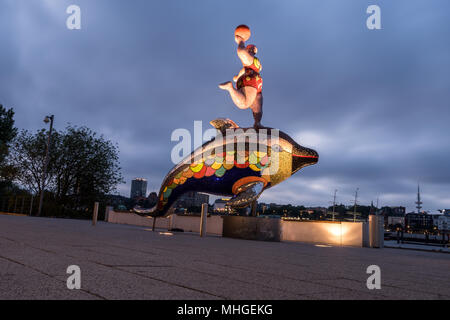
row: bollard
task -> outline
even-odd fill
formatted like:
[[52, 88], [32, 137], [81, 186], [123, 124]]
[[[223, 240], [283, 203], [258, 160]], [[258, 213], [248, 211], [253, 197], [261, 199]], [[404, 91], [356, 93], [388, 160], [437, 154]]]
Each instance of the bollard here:
[[384, 233], [383, 218], [382, 216], [374, 215], [369, 215], [369, 239], [370, 247], [375, 248], [383, 248], [384, 244]]
[[175, 218], [176, 214], [174, 213], [170, 215], [169, 218], [169, 231], [175, 228], [174, 225], [175, 227]]
[[95, 226], [97, 221], [98, 214], [98, 210], [99, 204], [98, 202], [95, 202], [94, 206], [93, 217], [92, 225]]
[[109, 222], [109, 215], [110, 211], [114, 210], [113, 209], [113, 207], [111, 206], [107, 206], [105, 210], [105, 217], [104, 221], [107, 222]]
[[200, 224], [200, 236], [203, 237], [206, 235], [207, 219], [208, 208], [208, 204], [207, 203], [203, 203], [202, 206]]

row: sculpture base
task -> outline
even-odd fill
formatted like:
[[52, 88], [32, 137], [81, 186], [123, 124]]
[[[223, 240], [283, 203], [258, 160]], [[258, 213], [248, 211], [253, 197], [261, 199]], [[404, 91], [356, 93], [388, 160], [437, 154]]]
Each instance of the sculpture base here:
[[252, 217], [234, 216], [223, 216], [223, 236], [226, 237], [250, 240], [273, 241], [280, 242], [281, 224], [281, 220], [279, 219]]

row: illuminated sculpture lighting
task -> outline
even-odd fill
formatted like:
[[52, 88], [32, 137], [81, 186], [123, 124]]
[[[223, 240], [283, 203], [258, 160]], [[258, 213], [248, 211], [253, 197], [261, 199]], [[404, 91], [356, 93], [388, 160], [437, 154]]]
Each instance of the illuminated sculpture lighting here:
[[301, 146], [285, 133], [276, 129], [263, 127], [260, 122], [262, 115], [262, 80], [259, 74], [260, 68], [259, 60], [255, 57], [256, 47], [250, 45], [245, 48], [244, 43], [250, 36], [250, 29], [242, 24], [235, 30], [235, 39], [238, 44], [238, 55], [243, 63], [244, 67], [234, 79], [237, 83], [237, 89], [229, 82], [220, 85], [221, 88], [228, 91], [234, 103], [241, 109], [252, 108], [255, 122], [252, 128], [240, 128], [230, 119], [217, 119], [210, 122], [218, 131], [218, 135], [206, 143], [176, 165], [166, 176], [161, 186], [158, 197], [158, 201], [154, 208], [148, 209], [134, 208], [135, 212], [141, 215], [157, 217], [167, 215], [169, 209], [182, 194], [193, 191], [231, 197], [227, 204], [231, 207], [238, 208], [247, 207], [257, 200], [263, 191], [283, 181], [302, 168], [318, 162], [318, 155], [316, 151]]

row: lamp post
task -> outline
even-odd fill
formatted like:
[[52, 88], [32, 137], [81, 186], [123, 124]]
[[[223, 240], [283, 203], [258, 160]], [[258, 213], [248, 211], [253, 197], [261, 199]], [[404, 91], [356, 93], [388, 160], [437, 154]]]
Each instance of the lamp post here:
[[356, 210], [357, 202], [358, 192], [359, 188], [357, 188], [355, 192], [354, 208], [354, 217], [353, 222], [356, 222]]
[[335, 189], [334, 193], [333, 204], [332, 219], [332, 221], [335, 221], [335, 211], [336, 201], [336, 197], [337, 189]]
[[43, 120], [46, 124], [50, 122], [50, 127], [47, 141], [45, 159], [42, 177], [42, 187], [41, 189], [37, 216], [40, 216], [41, 214], [43, 201], [45, 180], [47, 175], [47, 168], [49, 159], [49, 152], [51, 140], [51, 136], [53, 128], [54, 115], [50, 115], [52, 116], [46, 116]]

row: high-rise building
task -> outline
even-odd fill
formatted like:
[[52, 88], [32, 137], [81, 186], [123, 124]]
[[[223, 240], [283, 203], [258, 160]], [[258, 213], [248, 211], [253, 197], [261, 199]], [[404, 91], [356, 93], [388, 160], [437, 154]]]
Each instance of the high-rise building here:
[[142, 197], [146, 197], [147, 187], [147, 180], [143, 178], [136, 178], [132, 180], [131, 187], [130, 198]]

